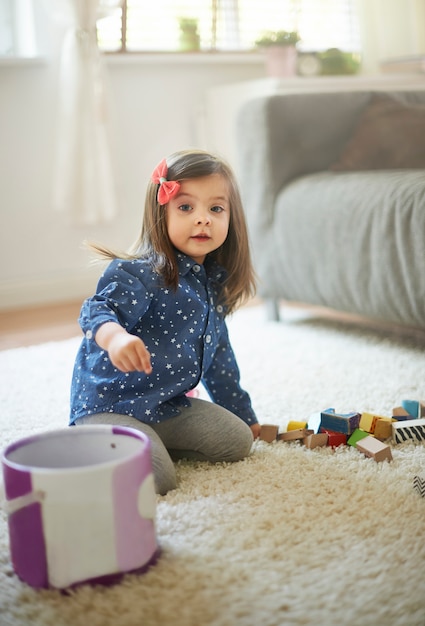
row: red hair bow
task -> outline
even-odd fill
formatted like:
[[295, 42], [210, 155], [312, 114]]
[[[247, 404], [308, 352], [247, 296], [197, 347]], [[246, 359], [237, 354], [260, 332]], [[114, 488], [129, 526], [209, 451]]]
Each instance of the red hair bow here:
[[159, 185], [157, 196], [158, 204], [164, 205], [168, 203], [170, 199], [174, 197], [178, 192], [180, 188], [180, 183], [176, 181], [168, 181], [167, 176], [168, 168], [166, 159], [163, 159], [157, 166], [154, 171], [151, 178], [152, 182]]

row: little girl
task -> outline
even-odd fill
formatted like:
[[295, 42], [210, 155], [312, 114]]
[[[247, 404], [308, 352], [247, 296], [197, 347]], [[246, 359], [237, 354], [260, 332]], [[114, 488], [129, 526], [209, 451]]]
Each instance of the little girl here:
[[[239, 370], [229, 340], [225, 317], [255, 292], [254, 278], [249, 251], [247, 230], [237, 184], [229, 165], [203, 150], [176, 152], [157, 166], [148, 185], [141, 234], [131, 253], [117, 254], [101, 246], [93, 246], [96, 251], [110, 262], [100, 279], [95, 295], [84, 302], [80, 316], [80, 323], [84, 336], [76, 360], [72, 382], [70, 424], [117, 424], [139, 429], [150, 437], [152, 444], [152, 459], [157, 493], [163, 494], [176, 487], [176, 476], [173, 460], [184, 458], [212, 461], [237, 461], [247, 456], [260, 429], [248, 394], [240, 386]], [[187, 395], [201, 380], [212, 402]]]

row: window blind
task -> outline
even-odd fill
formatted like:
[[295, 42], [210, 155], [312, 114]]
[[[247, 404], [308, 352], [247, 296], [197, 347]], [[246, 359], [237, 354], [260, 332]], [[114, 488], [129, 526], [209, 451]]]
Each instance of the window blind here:
[[[352, 52], [360, 52], [360, 38], [356, 0], [154, 0], [124, 0], [123, 5], [111, 15], [98, 21], [98, 38], [100, 48], [106, 51], [151, 52], [171, 52], [191, 49], [205, 51], [249, 51], [255, 49], [255, 41], [266, 31], [277, 30], [298, 31], [301, 38], [298, 48], [303, 51], [321, 51], [333, 47]], [[192, 30], [184, 34], [183, 27], [188, 25], [188, 20], [192, 20]]]

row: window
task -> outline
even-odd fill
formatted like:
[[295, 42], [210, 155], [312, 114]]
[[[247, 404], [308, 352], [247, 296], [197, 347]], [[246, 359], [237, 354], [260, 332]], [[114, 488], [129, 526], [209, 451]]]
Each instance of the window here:
[[98, 39], [100, 48], [105, 51], [152, 52], [199, 50], [204, 51], [248, 51], [255, 48], [255, 42], [266, 30], [297, 30], [301, 36], [300, 51], [319, 51], [334, 47], [347, 51], [360, 51], [360, 39], [355, 0], [154, 0], [124, 0], [123, 5], [112, 14], [98, 21]]
[[36, 57], [38, 53], [34, 14], [33, 0], [0, 0], [0, 56], [11, 57]]

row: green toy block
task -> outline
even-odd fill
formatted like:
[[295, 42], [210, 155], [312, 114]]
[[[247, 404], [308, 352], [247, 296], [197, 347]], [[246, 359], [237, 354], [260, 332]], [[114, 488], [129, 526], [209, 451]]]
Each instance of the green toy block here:
[[359, 428], [355, 430], [354, 431], [348, 439], [346, 444], [356, 447], [357, 442], [366, 437], [369, 436], [369, 433]]

